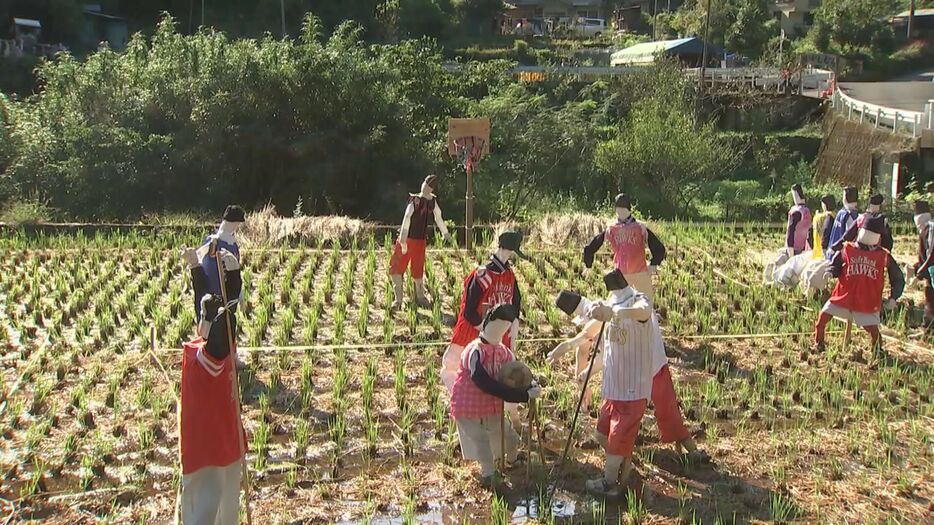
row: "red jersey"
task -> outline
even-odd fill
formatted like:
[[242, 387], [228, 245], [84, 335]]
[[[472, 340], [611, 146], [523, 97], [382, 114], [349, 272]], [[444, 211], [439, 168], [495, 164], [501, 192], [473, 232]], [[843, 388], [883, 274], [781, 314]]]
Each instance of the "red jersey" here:
[[882, 295], [884, 287], [884, 272], [890, 255], [885, 249], [866, 250], [853, 243], [846, 243], [842, 249], [843, 263], [843, 270], [830, 298], [830, 303], [855, 312], [864, 313], [876, 313], [880, 311]]
[[205, 342], [201, 337], [184, 344], [182, 363], [181, 396], [181, 449], [183, 474], [187, 475], [208, 466], [227, 467], [241, 458], [238, 435], [239, 421], [232, 374], [236, 373], [229, 359], [217, 360], [204, 351]]
[[[466, 303], [470, 282], [475, 278], [482, 291], [481, 299], [477, 307], [477, 314], [482, 318], [488, 308], [501, 304], [512, 304], [516, 283], [515, 276], [511, 267], [506, 267], [505, 271], [499, 273], [491, 271], [486, 267], [480, 267], [472, 271], [464, 281], [459, 314], [452, 336], [451, 344], [456, 344], [464, 347], [479, 336], [479, 331], [465, 318], [464, 313], [467, 307]], [[508, 331], [504, 337], [503, 342], [506, 346], [511, 347]]]
[[605, 235], [612, 248], [614, 256], [614, 264], [624, 275], [628, 275], [646, 272], [648, 270], [645, 255], [645, 248], [647, 237], [647, 231], [644, 225], [635, 221], [625, 223], [617, 223], [610, 226]]

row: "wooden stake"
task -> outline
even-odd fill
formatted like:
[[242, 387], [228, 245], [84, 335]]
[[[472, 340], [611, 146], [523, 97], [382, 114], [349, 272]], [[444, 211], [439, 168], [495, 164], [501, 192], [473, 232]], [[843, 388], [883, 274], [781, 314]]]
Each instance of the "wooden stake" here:
[[228, 357], [228, 364], [231, 368], [233, 380], [232, 385], [238, 421], [238, 434], [239, 450], [241, 457], [241, 484], [244, 494], [247, 525], [252, 525], [252, 520], [250, 507], [251, 485], [250, 475], [246, 462], [246, 449], [243, 424], [242, 420], [239, 381], [235, 357], [236, 349], [232, 332], [225, 283], [223, 264], [219, 255], [215, 241], [212, 245], [213, 256], [216, 262], [221, 294], [224, 305], [224, 313], [227, 324], [227, 337], [229, 350]]
[[852, 332], [852, 327], [853, 323], [852, 319], [848, 319], [847, 322], [844, 336], [844, 340], [843, 349], [845, 353], [848, 350], [851, 338]]

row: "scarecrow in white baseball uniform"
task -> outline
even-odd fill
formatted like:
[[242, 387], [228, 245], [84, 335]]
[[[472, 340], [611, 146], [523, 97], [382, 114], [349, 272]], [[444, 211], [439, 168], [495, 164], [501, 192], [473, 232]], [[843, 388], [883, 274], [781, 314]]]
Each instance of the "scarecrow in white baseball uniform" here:
[[[180, 256], [189, 268], [193, 285], [198, 323], [196, 338], [184, 344], [181, 377], [180, 433], [182, 470], [181, 493], [181, 514], [184, 525], [233, 525], [239, 522], [242, 454], [246, 441], [241, 429], [234, 380], [235, 366], [230, 358], [232, 342], [228, 337], [236, 332], [235, 299], [224, 304], [221, 294], [211, 292], [211, 272], [206, 269], [195, 250], [184, 248]], [[240, 297], [242, 283], [238, 258], [231, 252], [220, 248], [218, 255], [225, 272], [225, 288], [228, 299]], [[215, 269], [213, 276], [217, 283], [218, 276]]]
[[[615, 209], [617, 216], [617, 221], [608, 227], [606, 231], [595, 236], [583, 250], [583, 260], [586, 268], [592, 268], [595, 255], [605, 242], [609, 242], [613, 252], [614, 265], [625, 277], [635, 289], [646, 295], [650, 302], [654, 302], [654, 286], [652, 282], [652, 276], [666, 257], [666, 249], [657, 236], [643, 224], [637, 221], [631, 212], [632, 204], [630, 196], [620, 193], [615, 200]], [[645, 257], [645, 247], [648, 246], [651, 256], [651, 260], [647, 265]]]
[[[516, 319], [516, 309], [508, 303], [493, 306], [486, 314], [479, 337], [467, 345], [462, 354], [452, 391], [450, 413], [456, 424], [463, 456], [466, 460], [477, 460], [480, 464], [481, 483], [488, 488], [496, 488], [501, 480], [496, 476], [495, 459], [505, 457], [505, 464], [511, 464], [517, 460], [519, 436], [504, 416], [504, 403], [526, 403], [538, 397], [542, 388], [534, 383], [517, 387], [511, 386], [499, 380], [504, 367], [515, 360], [512, 351], [502, 343], [503, 337]], [[505, 440], [505, 453], [500, 444]]]
[[400, 229], [400, 233], [391, 258], [389, 272], [393, 285], [395, 302], [394, 307], [398, 309], [403, 307], [404, 275], [407, 267], [414, 281], [417, 305], [424, 307], [431, 307], [431, 303], [427, 297], [424, 279], [427, 228], [432, 220], [442, 235], [445, 243], [450, 243], [450, 237], [434, 192], [438, 179], [436, 175], [430, 175], [424, 179], [419, 194], [410, 194]]
[[557, 301], [558, 308], [574, 317], [577, 323], [586, 323], [581, 334], [561, 345], [547, 359], [553, 363], [564, 353], [573, 349], [593, 344], [603, 329], [602, 347], [594, 350], [602, 353], [603, 372], [602, 395], [603, 403], [597, 425], [597, 438], [606, 451], [605, 476], [587, 482], [586, 489], [593, 494], [610, 497], [619, 495], [621, 486], [627, 483], [632, 470], [631, 458], [643, 416], [650, 398], [654, 404], [656, 420], [662, 443], [675, 443], [697, 461], [705, 461], [710, 458], [698, 448], [683, 421], [668, 365], [659, 322], [647, 297], [629, 285], [624, 275], [617, 269], [603, 277], [610, 294], [606, 301], [593, 302], [573, 292], [562, 291]]

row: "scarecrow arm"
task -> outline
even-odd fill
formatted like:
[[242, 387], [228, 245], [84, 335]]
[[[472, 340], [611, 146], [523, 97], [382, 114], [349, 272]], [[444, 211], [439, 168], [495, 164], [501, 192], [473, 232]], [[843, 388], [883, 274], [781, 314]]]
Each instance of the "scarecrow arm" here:
[[400, 244], [404, 244], [407, 240], [408, 235], [411, 222], [411, 218], [414, 213], [414, 204], [410, 201], [407, 206], [405, 210], [403, 220], [401, 225], [400, 232], [399, 240]]
[[196, 318], [200, 315], [200, 302], [204, 295], [208, 293], [208, 279], [202, 266], [198, 265], [190, 269], [191, 276], [194, 293], [194, 310]]
[[923, 277], [927, 275], [928, 270], [934, 263], [934, 246], [926, 255], [925, 252], [924, 238], [928, 233], [926, 230], [923, 236], [919, 236], [919, 243], [918, 252], [919, 256], [917, 265], [915, 267], [915, 276], [919, 275]]
[[449, 237], [449, 233], [443, 219], [441, 208], [438, 204], [436, 199], [433, 213], [435, 224], [442, 234], [443, 239], [447, 240]]
[[479, 350], [475, 348], [471, 353], [469, 359], [469, 366], [471, 373], [471, 379], [478, 388], [485, 393], [511, 403], [524, 403], [529, 401], [529, 399], [527, 391], [510, 387], [490, 377], [484, 368], [479, 362]]
[[887, 268], [889, 276], [889, 280], [891, 291], [891, 298], [897, 300], [902, 296], [905, 286], [905, 278], [903, 273], [897, 262], [890, 254], [887, 263]]
[[650, 229], [646, 228], [647, 238], [647, 242], [651, 256], [650, 265], [657, 266], [662, 263], [666, 256], [666, 249], [658, 237]]
[[821, 246], [823, 251], [826, 252], [829, 246], [829, 242], [834, 222], [832, 218], [828, 217], [824, 222], [822, 229], [821, 236]]
[[483, 320], [482, 315], [478, 310], [482, 296], [483, 291], [475, 274], [467, 285], [467, 295], [464, 306], [463, 316], [472, 326], [477, 327], [481, 325]]
[[842, 273], [844, 265], [844, 260], [842, 250], [837, 250], [831, 262], [830, 271], [829, 269], [831, 275], [836, 278], [839, 278]]
[[858, 229], [856, 221], [848, 222], [849, 225], [846, 230], [842, 238], [837, 241], [832, 247], [833, 251], [838, 252], [842, 250], [844, 242], [853, 242], [857, 239], [858, 233]]
[[583, 259], [585, 267], [591, 268], [593, 264], [596, 252], [602, 247], [605, 239], [605, 232], [601, 232], [592, 239], [589, 244], [584, 247], [583, 252]]
[[798, 223], [802, 217], [800, 212], [794, 212], [790, 216], [786, 232], [786, 240], [785, 247], [794, 247], [794, 234], [796, 227]]

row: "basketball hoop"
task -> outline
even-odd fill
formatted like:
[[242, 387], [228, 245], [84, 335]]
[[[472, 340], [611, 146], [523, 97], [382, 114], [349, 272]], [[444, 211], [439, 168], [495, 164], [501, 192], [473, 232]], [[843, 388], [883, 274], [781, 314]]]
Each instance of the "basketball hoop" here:
[[466, 209], [465, 220], [465, 243], [467, 248], [471, 248], [473, 241], [473, 203], [472, 176], [476, 163], [490, 151], [490, 121], [486, 118], [465, 119], [459, 118], [450, 118], [448, 129], [448, 152], [465, 171], [467, 178]]

